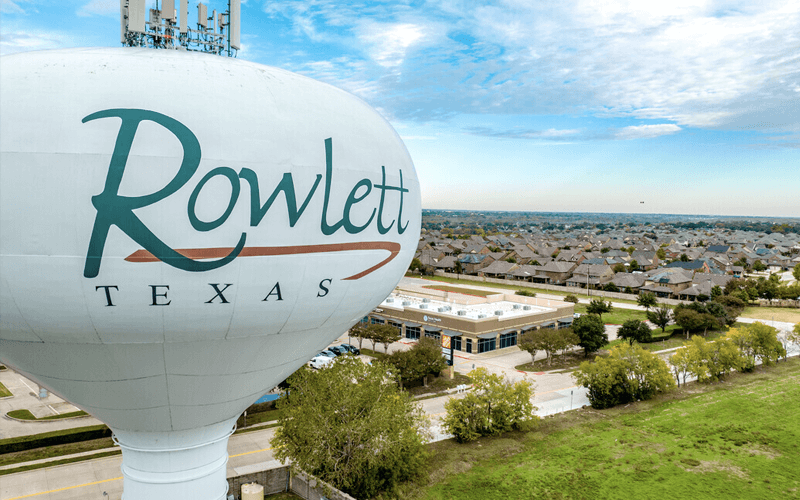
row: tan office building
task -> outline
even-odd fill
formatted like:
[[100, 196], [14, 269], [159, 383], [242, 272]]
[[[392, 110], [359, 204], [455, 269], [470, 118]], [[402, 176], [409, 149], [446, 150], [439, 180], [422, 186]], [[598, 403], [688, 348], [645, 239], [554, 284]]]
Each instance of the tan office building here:
[[415, 291], [397, 290], [383, 301], [363, 322], [385, 323], [398, 328], [404, 338], [415, 339], [425, 336], [440, 340], [446, 335], [455, 350], [470, 353], [482, 353], [516, 346], [520, 335], [529, 330], [543, 328], [559, 329], [571, 326], [574, 312], [574, 303], [508, 294], [498, 294], [480, 297], [419, 287]]

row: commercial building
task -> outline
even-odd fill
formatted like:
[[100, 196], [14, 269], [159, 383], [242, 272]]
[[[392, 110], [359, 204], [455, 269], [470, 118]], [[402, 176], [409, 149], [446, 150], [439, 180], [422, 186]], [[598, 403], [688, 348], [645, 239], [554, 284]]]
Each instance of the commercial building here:
[[574, 304], [566, 302], [509, 294], [498, 293], [482, 297], [467, 295], [468, 289], [461, 293], [442, 291], [417, 286], [414, 290], [397, 289], [362, 321], [374, 323], [384, 323], [399, 329], [403, 337], [413, 340], [425, 336], [440, 340], [448, 336], [454, 350], [475, 354], [510, 348], [517, 345], [519, 336], [523, 333], [534, 329], [547, 328], [557, 329], [571, 326], [574, 312]]

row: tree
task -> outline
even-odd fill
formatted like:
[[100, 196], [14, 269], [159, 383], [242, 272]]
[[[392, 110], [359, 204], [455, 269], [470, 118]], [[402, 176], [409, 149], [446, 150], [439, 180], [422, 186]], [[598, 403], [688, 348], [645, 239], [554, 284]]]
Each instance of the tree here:
[[424, 443], [428, 437], [428, 420], [421, 408], [394, 383], [394, 376], [387, 377], [387, 369], [392, 375], [394, 370], [379, 362], [368, 365], [353, 357], [344, 357], [323, 370], [315, 371], [303, 367], [288, 378], [292, 398], [279, 398], [278, 406], [282, 411], [272, 444], [277, 460], [287, 461], [359, 499], [373, 498], [379, 491], [390, 489], [395, 485], [417, 475], [427, 461], [427, 454]]
[[574, 319], [572, 326], [573, 331], [580, 341], [576, 344], [584, 349], [585, 358], [591, 352], [595, 352], [608, 343], [608, 336], [605, 330], [605, 326], [599, 316], [592, 314], [586, 314]]
[[570, 302], [576, 304], [580, 301], [579, 300], [576, 296], [572, 294], [568, 294], [564, 299], [565, 302]]
[[634, 259], [629, 262], [629, 268], [632, 272], [633, 271], [639, 270], [639, 265], [637, 261], [637, 260]]
[[689, 262], [690, 260], [688, 256], [684, 253], [682, 255], [681, 253], [679, 260], [682, 262]]
[[446, 415], [443, 420], [443, 427], [461, 443], [476, 440], [479, 436], [496, 435], [516, 429], [527, 429], [539, 419], [534, 415], [535, 408], [531, 402], [533, 395], [533, 385], [525, 380], [513, 383], [499, 375], [490, 373], [485, 368], [479, 367], [468, 374], [473, 382], [473, 389], [462, 399], [451, 398], [445, 404]]
[[617, 263], [612, 269], [614, 273], [618, 273], [625, 272], [626, 270], [625, 265], [621, 263]]
[[610, 301], [607, 303], [601, 300], [595, 299], [589, 303], [586, 309], [587, 313], [591, 314], [595, 314], [602, 319], [602, 314], [605, 313], [610, 312], [613, 308]]
[[687, 308], [676, 308], [673, 314], [675, 323], [682, 328], [686, 335], [687, 340], [689, 337], [689, 332], [692, 331], [701, 329], [704, 325], [704, 321], [701, 314], [694, 310]]
[[718, 285], [714, 285], [711, 290], [711, 292], [710, 299], [715, 300], [722, 296], [722, 288]]
[[642, 307], [643, 307], [648, 311], [653, 308], [657, 305], [657, 300], [655, 294], [650, 292], [642, 292], [637, 298], [637, 304]]
[[753, 270], [760, 272], [766, 270], [766, 267], [761, 260], [756, 260], [753, 264]]
[[363, 341], [367, 336], [367, 332], [366, 325], [360, 322], [351, 327], [349, 332], [351, 337], [358, 338], [359, 350], [362, 349]]
[[690, 359], [686, 347], [678, 350], [669, 358], [670, 363], [673, 368], [673, 372], [679, 387], [681, 383], [686, 384], [686, 376], [689, 372], [690, 364]]
[[385, 324], [371, 324], [366, 327], [366, 338], [372, 342], [373, 352], [375, 349], [375, 344], [383, 344], [385, 348], [385, 353], [388, 353], [388, 345], [401, 339], [401, 331], [396, 327]]
[[594, 362], [584, 361], [573, 375], [578, 384], [589, 389], [588, 397], [593, 408], [600, 409], [639, 400], [651, 399], [656, 393], [668, 391], [675, 386], [669, 367], [661, 358], [637, 345], [621, 344], [612, 348], [609, 356], [605, 358], [598, 357]]
[[604, 284], [603, 290], [610, 292], [619, 292], [619, 290], [617, 286], [610, 282], [605, 285]]
[[667, 306], [663, 306], [656, 308], [652, 311], [647, 311], [646, 314], [647, 318], [649, 321], [662, 329], [662, 333], [665, 333], [665, 329], [668, 324], [672, 318], [672, 310]]
[[776, 363], [781, 356], [786, 354], [785, 350], [778, 337], [778, 329], [759, 322], [756, 322], [740, 328], [734, 328], [728, 333], [727, 338], [733, 342], [739, 349], [747, 361], [742, 368], [744, 371], [751, 371], [755, 366], [756, 360], [760, 360], [762, 364], [767, 366]]
[[795, 280], [800, 281], [800, 263], [798, 263], [798, 264], [794, 266], [792, 273], [792, 274], [795, 279]]
[[640, 343], [649, 342], [652, 336], [650, 328], [642, 321], [636, 319], [632, 319], [624, 322], [622, 326], [619, 329], [617, 334], [618, 338], [624, 339], [628, 341], [631, 346], [634, 341]]
[[682, 347], [686, 349], [687, 365], [687, 371], [697, 377], [699, 382], [719, 380], [733, 369], [741, 369], [745, 361], [737, 346], [729, 338], [723, 338], [710, 342], [699, 336], [692, 336], [691, 340]]
[[577, 344], [578, 339], [570, 329], [554, 330], [556, 329], [539, 329], [524, 334], [520, 339], [518, 344], [521, 349], [529, 352], [532, 356], [532, 364], [534, 363], [536, 351], [545, 351], [549, 365], [551, 365], [556, 352], [565, 350]]
[[426, 386], [428, 375], [437, 374], [447, 368], [447, 363], [442, 355], [441, 346], [434, 338], [424, 337], [417, 341], [412, 348], [406, 351], [398, 351], [387, 357], [385, 361], [396, 368], [401, 386], [405, 383], [423, 379]]
[[657, 255], [658, 259], [662, 260], [666, 259], [666, 253], [664, 249], [663, 248], [659, 248], [656, 252], [656, 257]]
[[419, 258], [413, 258], [409, 268], [410, 271], [419, 271], [421, 272], [423, 268], [423, 265]]

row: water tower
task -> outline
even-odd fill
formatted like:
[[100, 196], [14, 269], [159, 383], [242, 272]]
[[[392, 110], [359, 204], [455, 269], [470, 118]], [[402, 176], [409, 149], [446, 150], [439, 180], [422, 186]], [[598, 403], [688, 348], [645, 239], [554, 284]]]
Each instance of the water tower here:
[[177, 12], [152, 15], [141, 33], [139, 2], [123, 0], [123, 49], [75, 49], [17, 54], [0, 59], [0, 360], [108, 424], [122, 449], [125, 500], [216, 500], [226, 498], [227, 441], [241, 412], [366, 314], [393, 290], [413, 256], [420, 230], [420, 190], [411, 159], [393, 128], [367, 104], [337, 88], [282, 70], [222, 56], [238, 49], [238, 2], [216, 18], [213, 37], [200, 28], [182, 31], [187, 2], [180, 0]]

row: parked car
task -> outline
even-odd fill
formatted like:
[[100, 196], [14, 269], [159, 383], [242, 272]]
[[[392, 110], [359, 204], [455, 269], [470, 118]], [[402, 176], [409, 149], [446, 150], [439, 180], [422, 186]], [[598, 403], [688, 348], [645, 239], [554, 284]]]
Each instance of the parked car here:
[[360, 349], [352, 345], [348, 344], [343, 344], [339, 347], [342, 347], [346, 349], [351, 353], [355, 355], [359, 355], [360, 353]]
[[344, 346], [332, 346], [328, 348], [328, 349], [338, 356], [341, 355], [349, 353], [349, 349], [342, 347]]
[[313, 358], [309, 363], [311, 367], [316, 369], [320, 369], [334, 362], [334, 358], [322, 355], [320, 355]]
[[337, 355], [333, 352], [328, 349], [326, 349], [322, 351], [316, 356], [322, 356], [330, 358], [335, 358]]

